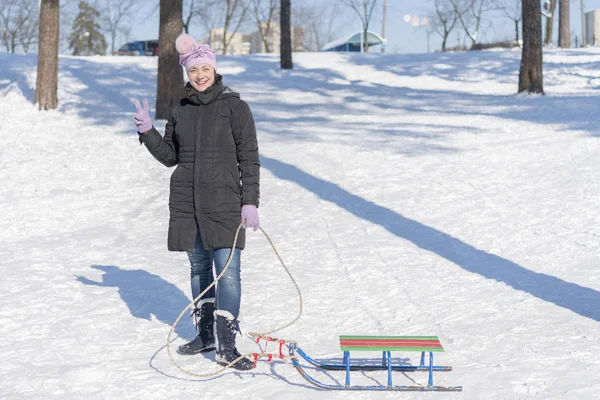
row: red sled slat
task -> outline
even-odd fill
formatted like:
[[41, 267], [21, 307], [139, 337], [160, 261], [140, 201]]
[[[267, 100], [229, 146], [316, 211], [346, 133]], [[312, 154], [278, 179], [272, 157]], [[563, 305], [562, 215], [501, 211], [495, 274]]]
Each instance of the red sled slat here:
[[350, 347], [354, 346], [359, 347], [381, 347], [385, 346], [396, 347], [421, 347], [442, 348], [440, 341], [407, 340], [340, 340], [340, 344], [345, 347]]

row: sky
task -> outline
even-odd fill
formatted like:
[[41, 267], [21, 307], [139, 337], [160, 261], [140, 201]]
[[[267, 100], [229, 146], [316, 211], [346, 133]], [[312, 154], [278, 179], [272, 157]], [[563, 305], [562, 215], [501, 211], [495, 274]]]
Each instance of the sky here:
[[[404, 21], [405, 15], [416, 16], [427, 16], [431, 9], [433, 1], [427, 0], [387, 0], [386, 37], [388, 41], [386, 51], [393, 53], [423, 53], [428, 51], [428, 37], [426, 28], [416, 28]], [[158, 11], [152, 12], [156, 7], [154, 2], [146, 2], [139, 11], [141, 15], [147, 16], [134, 24], [130, 38], [136, 40], [158, 38]], [[514, 30], [512, 21], [497, 14], [490, 14], [484, 23], [484, 28], [481, 34], [483, 43], [501, 40], [514, 38]], [[337, 30], [333, 40], [354, 33], [360, 29], [360, 22], [358, 16], [349, 11], [339, 17], [336, 23]], [[571, 22], [572, 41], [581, 36], [581, 23], [580, 0], [571, 0]], [[372, 19], [370, 30], [381, 34], [383, 0], [379, 0], [378, 11]], [[433, 51], [441, 48], [441, 38], [434, 32], [429, 38], [429, 50]], [[600, 8], [600, 0], [585, 0], [585, 12]], [[204, 36], [204, 28], [198, 23], [191, 29], [191, 33], [199, 38]], [[458, 39], [457, 32], [451, 34], [448, 46], [456, 46]], [[322, 0], [292, 0], [292, 4], [309, 3]], [[461, 41], [465, 38], [464, 31], [460, 31]], [[555, 29], [555, 43], [557, 39], [557, 29]]]

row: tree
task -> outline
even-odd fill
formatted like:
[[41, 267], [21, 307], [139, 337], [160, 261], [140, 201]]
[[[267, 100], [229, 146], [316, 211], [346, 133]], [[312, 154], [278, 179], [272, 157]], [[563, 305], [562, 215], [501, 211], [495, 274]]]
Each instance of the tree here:
[[270, 37], [272, 26], [276, 22], [276, 18], [279, 12], [279, 0], [251, 0], [253, 15], [260, 35], [264, 45], [266, 53], [272, 53], [274, 49], [272, 47], [268, 39]]
[[107, 46], [106, 41], [101, 31], [101, 27], [98, 21], [100, 17], [100, 13], [85, 1], [79, 1], [79, 13], [75, 19], [72, 31], [68, 38], [69, 42], [69, 49], [73, 50], [72, 54], [76, 56], [81, 55], [85, 56], [94, 55], [105, 55]]
[[428, 19], [429, 19], [432, 29], [442, 37], [442, 52], [446, 51], [447, 41], [451, 32], [454, 28], [458, 19], [458, 17], [451, 4], [444, 0], [435, 0], [434, 3], [435, 9]]
[[569, 0], [559, 0], [559, 48], [570, 48], [570, 30], [569, 7]]
[[19, 44], [26, 53], [38, 34], [39, 13], [39, 0], [0, 0], [0, 29], [2, 32], [2, 40], [7, 52], [14, 53]]
[[519, 82], [518, 89], [519, 93], [525, 91], [532, 93], [543, 93], [543, 75], [542, 64], [543, 60], [542, 49], [542, 37], [541, 8], [539, 0], [522, 0], [523, 27], [523, 42], [522, 57], [519, 76]]
[[35, 97], [35, 103], [39, 105], [40, 110], [56, 109], [58, 105], [57, 96], [58, 70], [58, 53], [59, 31], [59, 0], [41, 0], [40, 9], [39, 38], [38, 64]]
[[60, 16], [59, 39], [59, 53], [65, 53], [69, 51], [70, 39], [69, 39], [75, 20], [79, 13], [79, 0], [60, 0], [60, 11], [59, 9]]
[[129, 31], [128, 27], [132, 9], [139, 2], [136, 0], [104, 0], [103, 3], [105, 6], [101, 11], [103, 24], [106, 32], [110, 37], [111, 49], [111, 53], [115, 51], [115, 43], [119, 34], [126, 35]]
[[188, 9], [187, 14], [183, 20], [183, 26], [185, 33], [189, 34], [189, 30], [191, 23], [194, 18], [194, 17], [199, 14], [195, 8], [195, 0], [188, 0], [186, 9]]
[[281, 69], [293, 69], [291, 34], [291, 0], [281, 0], [280, 7], [280, 63]]
[[39, 29], [39, 0], [29, 0], [22, 3], [22, 8], [25, 19], [17, 35], [17, 43], [21, 46], [24, 53], [27, 53], [32, 45], [36, 43]]
[[179, 64], [179, 56], [175, 46], [175, 42], [177, 38], [181, 33], [183, 28], [182, 15], [182, 0], [160, 0], [159, 52], [158, 57], [158, 76], [157, 80], [156, 119], [169, 119], [172, 107], [180, 100], [183, 92], [183, 74], [181, 66]]
[[520, 36], [519, 33], [520, 32], [519, 25], [522, 19], [522, 7], [521, 0], [492, 0], [492, 3], [496, 9], [502, 12], [504, 16], [511, 20], [514, 24], [515, 30], [515, 39], [516, 43], [519, 43]]
[[216, 41], [223, 46], [218, 48], [211, 43], [213, 50], [223, 54], [227, 54], [227, 50], [233, 39], [243, 23], [246, 21], [248, 8], [248, 0], [202, 0], [197, 8], [197, 12], [200, 17], [209, 31], [214, 28], [224, 29], [220, 40]]
[[582, 47], [586, 47], [586, 44], [590, 44], [595, 47], [595, 35], [592, 35], [592, 38], [587, 38], [586, 35], [586, 27], [585, 6], [585, 2], [584, 0], [580, 0], [581, 11], [581, 15], [582, 43]]
[[[11, 52], [11, 43], [15, 42], [15, 37], [18, 30], [16, 27], [17, 24], [15, 20], [16, 14], [19, 8], [16, 0], [4, 0], [0, 2], [0, 27], [2, 30], [2, 41], [5, 47], [7, 52]], [[12, 51], [14, 53], [14, 47]]]
[[472, 47], [476, 45], [478, 40], [482, 21], [485, 13], [491, 10], [491, 0], [449, 0], [455, 12], [460, 23], [468, 37], [471, 39]]
[[550, 0], [548, 12], [549, 13], [547, 18], [545, 30], [545, 34], [544, 45], [548, 45], [552, 44], [553, 40], [553, 32], [554, 18], [557, 2], [557, 0]]
[[319, 51], [324, 45], [333, 40], [337, 20], [340, 15], [339, 3], [335, 1], [329, 2], [313, 2], [312, 4], [302, 3], [298, 4], [298, 2], [294, 3], [292, 14], [293, 26], [303, 26], [305, 39], [304, 46], [307, 51]]
[[343, 2], [351, 8], [359, 17], [361, 21], [363, 33], [363, 48], [365, 52], [368, 52], [369, 47], [367, 38], [368, 39], [367, 35], [371, 18], [378, 0], [343, 0]]

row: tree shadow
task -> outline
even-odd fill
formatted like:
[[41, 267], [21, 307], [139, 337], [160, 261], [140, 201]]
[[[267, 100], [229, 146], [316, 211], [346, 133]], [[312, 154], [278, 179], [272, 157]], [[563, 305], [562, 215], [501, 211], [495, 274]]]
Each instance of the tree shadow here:
[[[567, 130], [586, 131], [590, 137], [597, 137], [600, 131], [591, 115], [595, 115], [598, 95], [585, 93], [552, 94], [552, 85], [546, 84], [547, 96], [531, 96], [517, 95], [517, 89], [520, 54], [513, 51], [480, 51], [475, 53], [398, 55], [358, 54], [335, 55], [340, 59], [328, 67], [298, 67], [290, 71], [280, 72], [276, 58], [263, 56], [236, 56], [222, 57], [238, 69], [225, 76], [227, 85], [243, 88], [242, 95], [252, 93], [251, 106], [261, 130], [276, 135], [279, 139], [310, 140], [319, 135], [302, 128], [325, 126], [343, 135], [364, 137], [367, 131], [369, 137], [379, 137], [382, 130], [393, 131], [397, 137], [407, 136], [420, 139], [420, 148], [414, 153], [457, 151], [439, 143], [454, 134], [469, 131], [475, 133], [488, 133], [469, 125], [469, 117], [481, 115], [531, 123], [561, 125]], [[377, 118], [370, 119], [366, 126], [345, 117], [361, 113], [352, 105], [374, 107], [385, 113], [397, 109], [416, 116], [435, 113], [465, 121], [461, 126], [440, 125], [436, 127], [445, 135], [435, 140], [424, 135], [424, 129], [407, 130], [403, 128], [405, 124], [387, 123]], [[482, 74], [494, 83], [514, 85], [514, 90], [491, 94], [482, 89], [473, 93], [454, 84], [447, 88], [416, 86], [421, 78], [433, 78], [453, 83], [479, 84], [486, 81]], [[345, 72], [350, 66], [369, 67], [373, 72], [389, 74], [387, 79], [377, 78], [371, 79], [368, 72], [356, 75], [355, 79], [348, 78]], [[266, 85], [269, 93], [290, 91], [290, 100], [276, 101], [272, 96], [265, 96], [249, 82], [258, 81]], [[564, 74], [562, 65], [551, 61], [545, 61], [546, 73]], [[593, 71], [596, 62], [590, 63], [574, 58], [575, 66]], [[310, 94], [317, 101], [295, 100], [304, 93]], [[402, 152], [402, 145], [392, 150]], [[269, 121], [265, 126], [260, 126], [261, 121]]]
[[31, 85], [28, 80], [27, 75], [30, 71], [35, 70], [37, 63], [37, 59], [27, 55], [13, 54], [2, 54], [0, 57], [0, 61], [3, 67], [0, 76], [0, 91], [3, 91], [13, 85], [21, 92], [26, 99], [32, 103], [34, 102], [35, 91], [35, 87]]
[[[113, 125], [117, 122], [131, 119], [136, 110], [132, 102], [133, 98], [148, 98], [150, 106], [150, 115], [153, 115], [156, 92], [156, 81], [157, 71], [153, 68], [149, 69], [146, 64], [138, 65], [98, 62], [91, 58], [72, 58], [62, 57], [59, 67], [61, 73], [72, 77], [83, 84], [65, 88], [73, 91], [74, 98], [80, 97], [84, 98], [86, 102], [74, 101], [63, 101], [59, 106], [60, 111], [67, 111], [72, 110], [82, 117], [94, 120], [97, 125]], [[133, 129], [127, 132], [132, 134], [137, 132]]]
[[[101, 287], [117, 287], [119, 295], [128, 308], [132, 316], [150, 321], [153, 314], [156, 319], [170, 327], [174, 323], [177, 316], [177, 311], [181, 310], [191, 303], [189, 298], [176, 286], [157, 275], [141, 270], [124, 270], [117, 266], [105, 265], [91, 265], [91, 268], [104, 272], [100, 282], [94, 281], [82, 276], [76, 276], [76, 280], [86, 285]], [[195, 337], [195, 329], [188, 319], [178, 324], [175, 328], [175, 333], [183, 339], [190, 340]]]
[[[465, 90], [411, 89], [410, 93], [419, 99], [412, 111], [416, 113], [429, 112], [467, 117], [475, 115], [495, 116], [505, 119], [546, 124], [560, 124], [571, 130], [586, 130], [591, 137], [597, 137], [599, 131], [594, 119], [589, 116], [597, 114], [598, 93], [586, 94], [577, 92], [569, 93], [553, 94], [551, 77], [565, 75], [571, 77], [576, 76], [589, 81], [598, 80], [595, 73], [600, 65], [600, 61], [586, 61], [590, 58], [599, 54], [588, 51], [549, 49], [544, 50], [544, 68], [546, 96], [529, 96], [517, 95], [517, 87], [521, 58], [520, 50], [487, 50], [474, 52], [397, 55], [388, 55], [397, 62], [381, 62], [379, 55], [360, 56], [356, 54], [346, 56], [352, 64], [366, 66], [392, 73], [401, 77], [409, 76], [418, 79], [425, 76], [432, 76], [452, 82], [478, 83], [482, 84], [488, 80], [497, 83], [514, 85], [514, 91], [496, 94], [484, 92], [472, 93]], [[462, 103], [460, 107], [453, 106], [457, 99]], [[583, 71], [583, 73], [573, 73], [573, 67]], [[555, 61], [565, 59], [570, 62]], [[481, 75], [489, 77], [484, 80]]]
[[358, 217], [382, 227], [398, 237], [409, 241], [421, 248], [436, 254], [459, 266], [465, 270], [507, 285], [515, 289], [569, 310], [580, 315], [600, 322], [600, 292], [542, 273], [531, 271], [509, 260], [478, 249], [445, 233], [406, 217], [394, 211], [350, 193], [333, 183], [311, 175], [290, 164], [261, 155], [261, 165], [270, 170], [277, 178], [293, 182], [312, 192], [325, 201], [335, 204]]
[[[309, 94], [318, 101], [285, 101], [275, 100], [273, 96], [264, 96], [260, 93], [255, 93], [249, 103], [261, 134], [273, 135], [279, 141], [307, 142], [323, 140], [323, 135], [314, 129], [324, 127], [348, 139], [348, 143], [356, 143], [355, 138], [360, 139], [361, 148], [378, 150], [383, 146], [389, 150], [410, 156], [432, 153], [444, 153], [461, 151], [457, 148], [442, 143], [455, 133], [471, 132], [476, 133], [481, 131], [465, 124], [457, 125], [429, 124], [424, 121], [400, 124], [376, 119], [359, 121], [347, 120], [346, 116], [358, 114], [355, 108], [367, 104], [389, 112], [398, 109], [397, 100], [406, 97], [416, 95], [412, 89], [374, 83], [365, 86], [363, 80], [348, 81], [342, 73], [330, 68], [303, 68], [282, 72], [279, 68], [278, 60], [272, 57], [250, 55], [252, 56], [226, 56], [223, 65], [231, 67], [231, 73], [225, 73], [224, 82], [235, 90], [239, 88], [243, 99], [256, 90], [250, 82], [262, 81], [261, 90], [272, 92], [290, 92], [289, 96], [292, 100], [297, 95]], [[436, 103], [440, 102], [431, 91], [423, 91], [427, 95], [419, 101]], [[343, 101], [333, 101], [337, 98], [339, 93], [343, 93]], [[403, 111], [413, 111], [410, 107], [402, 105]], [[390, 141], [391, 138], [409, 139], [402, 141]]]
[[[92, 269], [104, 271], [100, 283], [82, 276], [76, 276], [76, 280], [86, 285], [111, 288], [116, 287], [121, 298], [128, 307], [132, 316], [148, 320], [154, 315], [156, 319], [171, 327], [177, 316], [174, 310], [180, 310], [189, 305], [190, 301], [184, 293], [174, 285], [159, 276], [143, 270], [126, 270], [110, 265], [90, 265]], [[179, 377], [161, 369], [155, 362], [158, 354], [165, 350], [166, 345], [162, 345], [149, 359], [149, 366], [158, 373], [166, 377], [184, 381], [198, 382], [218, 380], [222, 375], [248, 376], [253, 377], [258, 376], [273, 377], [288, 384], [305, 388], [312, 388], [312, 385], [294, 383], [276, 371], [276, 365], [286, 365], [282, 362], [274, 361], [269, 367], [269, 372], [259, 372], [255, 370], [243, 373], [232, 369], [213, 377], [192, 379]], [[180, 337], [190, 341], [196, 334], [192, 324], [180, 322], [175, 329], [175, 333]], [[215, 359], [214, 352], [201, 354], [207, 360], [211, 361], [209, 371], [217, 369], [214, 363]]]
[[[220, 58], [220, 69], [225, 72], [225, 84], [236, 89], [239, 85], [243, 96], [252, 95], [251, 106], [257, 117], [257, 121], [276, 121], [278, 111], [291, 117], [280, 119], [285, 128], [292, 123], [333, 126], [340, 132], [365, 133], [356, 131], [354, 122], [344, 120], [343, 116], [357, 114], [352, 104], [367, 105], [386, 111], [398, 109], [414, 114], [435, 113], [461, 118], [482, 115], [541, 124], [560, 124], [567, 129], [588, 131], [591, 137], [598, 137], [599, 130], [592, 115], [596, 115], [597, 93], [573, 93], [552, 95], [551, 82], [546, 83], [547, 96], [516, 96], [520, 53], [513, 51], [479, 51], [477, 52], [433, 54], [335, 54], [340, 59], [330, 66], [326, 63], [323, 67], [303, 67], [301, 63], [292, 71], [280, 71], [278, 58], [271, 55], [225, 56]], [[155, 102], [157, 72], [153, 63], [122, 57], [117, 63], [105, 62], [106, 58], [60, 56], [59, 62], [59, 87], [68, 93], [60, 99], [59, 111], [72, 111], [101, 125], [111, 125], [130, 120], [135, 110], [130, 102], [130, 98], [148, 97], [152, 106]], [[15, 84], [28, 100], [33, 101], [34, 89], [26, 77], [33, 72], [37, 61], [35, 54], [20, 55], [10, 54], [0, 56], [4, 68], [0, 74], [0, 87]], [[570, 64], [563, 64], [560, 57], [568, 53], [545, 49], [545, 75], [575, 75], [564, 71], [573, 66], [581, 70], [581, 78], [595, 81], [593, 72], [600, 62], [586, 60], [598, 54], [587, 51], [568, 51]], [[415, 84], [422, 76], [457, 83], [482, 83], [488, 80], [502, 84], [514, 84], [514, 91], [496, 94], [480, 90], [476, 93], [458, 89], [437, 89]], [[288, 138], [304, 140], [316, 139], [313, 134], [294, 126], [287, 130], [279, 124], [273, 133]], [[344, 71], [352, 66], [390, 74], [388, 79], [369, 79], [368, 72], [350, 81]], [[290, 91], [290, 99], [306, 93], [319, 97], [317, 102], [274, 100], [272, 93]], [[375, 119], [369, 129], [370, 135], [377, 133], [385, 124]], [[447, 135], [463, 131], [462, 127], [440, 125]], [[421, 132], [397, 130], [397, 134], [417, 135]], [[436, 143], [429, 149], [446, 151], [445, 147]], [[422, 137], [423, 146], [427, 150], [430, 139]], [[411, 87], [403, 86], [407, 76], [412, 81]], [[136, 130], [132, 129], [118, 132], [134, 134]], [[324, 108], [332, 115], [322, 117]], [[343, 102], [335, 101], [342, 92]], [[72, 81], [69, 85], [63, 85], [67, 80]], [[317, 53], [315, 57], [324, 57]]]

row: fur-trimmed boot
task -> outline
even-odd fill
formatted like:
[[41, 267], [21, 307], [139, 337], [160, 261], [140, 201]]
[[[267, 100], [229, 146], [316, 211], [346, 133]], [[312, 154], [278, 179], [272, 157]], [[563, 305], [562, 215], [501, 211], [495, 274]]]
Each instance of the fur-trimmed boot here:
[[190, 342], [180, 346], [177, 351], [178, 354], [185, 355], [193, 355], [215, 350], [214, 323], [214, 298], [206, 301], [200, 301], [199, 308], [194, 309], [192, 314], [195, 319], [198, 335]]
[[[217, 341], [216, 360], [219, 365], [225, 366], [241, 356], [241, 355], [236, 348], [235, 343], [236, 332], [239, 331], [239, 326], [232, 314], [226, 311], [219, 310], [215, 312], [216, 317], [216, 331]], [[247, 358], [243, 358], [232, 365], [232, 368], [243, 371], [251, 370], [254, 366], [252, 361]]]

